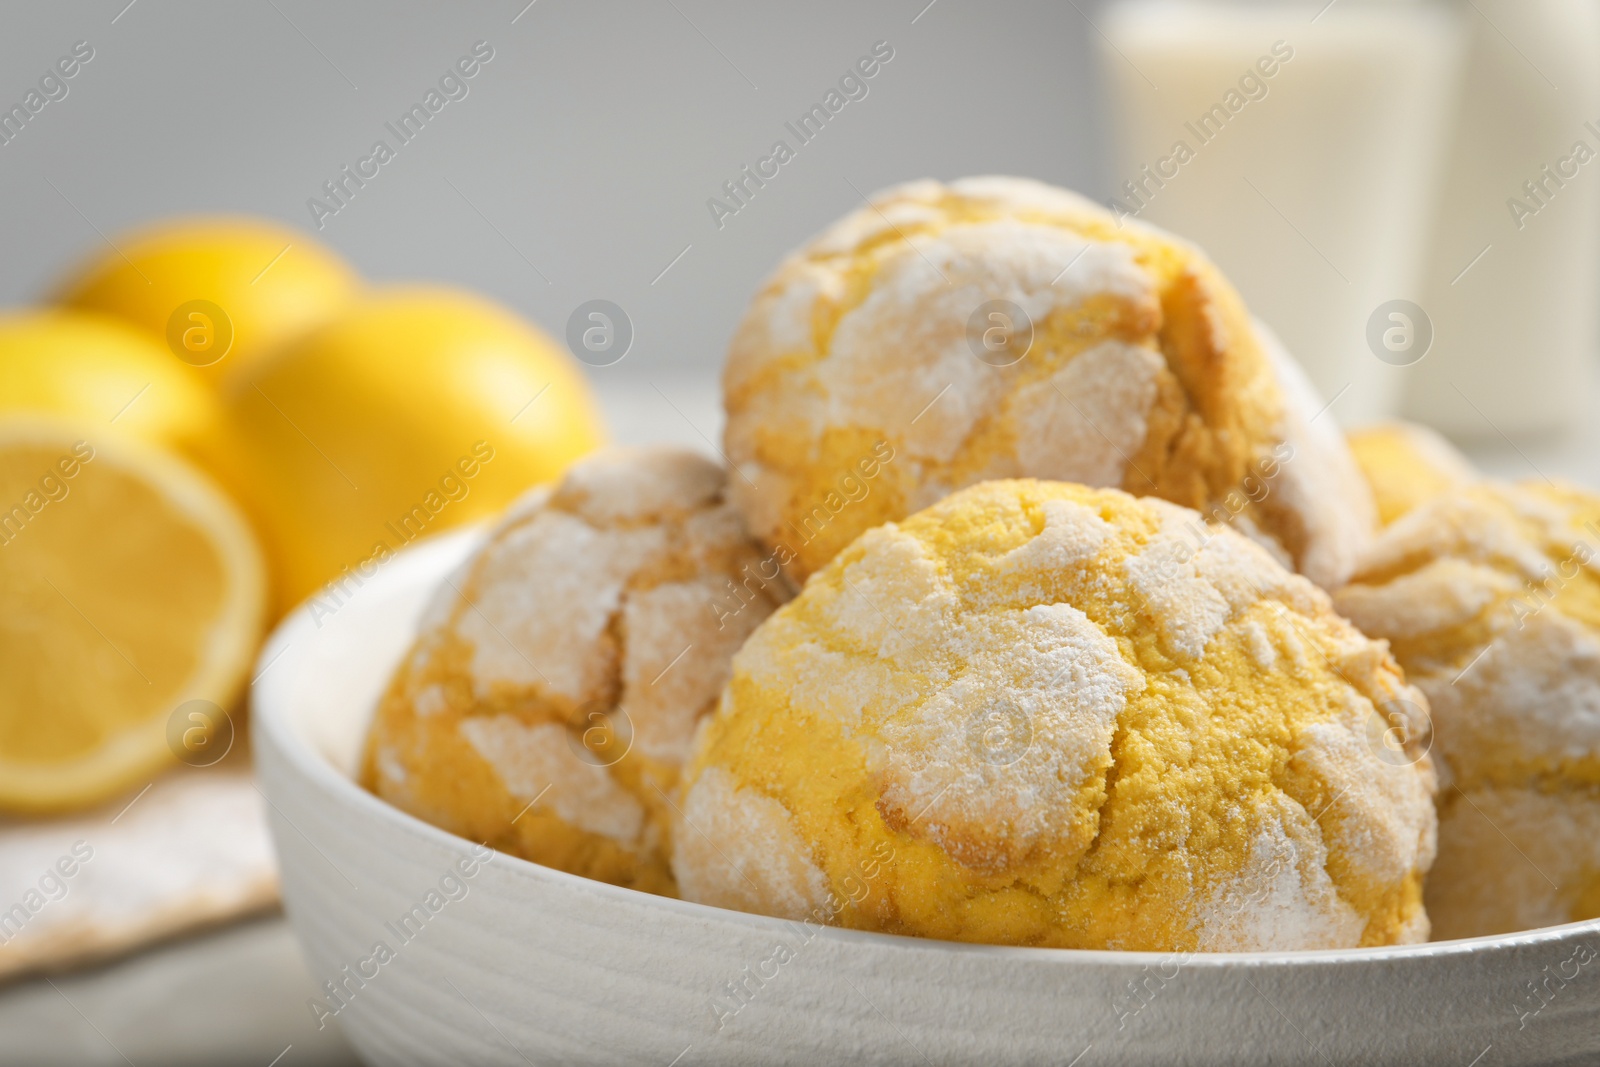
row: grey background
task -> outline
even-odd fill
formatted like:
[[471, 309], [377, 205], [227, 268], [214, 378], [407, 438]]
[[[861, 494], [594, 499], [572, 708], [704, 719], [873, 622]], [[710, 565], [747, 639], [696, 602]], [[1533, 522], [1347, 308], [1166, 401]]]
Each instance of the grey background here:
[[[783, 254], [877, 188], [908, 179], [999, 172], [1027, 175], [1106, 196], [1093, 49], [1095, 4], [900, 0], [751, 5], [718, 0], [632, 0], [620, 3], [509, 0], [459, 5], [257, 1], [246, 4], [103, 0], [71, 5], [8, 3], [0, 17], [0, 104], [9, 109], [76, 40], [89, 40], [96, 56], [0, 155], [0, 305], [38, 299], [64, 271], [129, 225], [185, 212], [247, 211], [309, 228], [307, 201], [343, 164], [353, 164], [414, 103], [480, 38], [496, 50], [463, 99], [449, 103], [318, 235], [374, 280], [434, 279], [470, 287], [507, 302], [560, 338], [572, 308], [597, 296], [618, 302], [634, 319], [636, 345], [620, 365], [588, 372], [603, 389], [656, 376], [712, 380], [744, 304]], [[789, 135], [782, 125], [806, 111], [879, 39], [895, 48], [864, 99], [852, 102], [720, 231], [705, 204], [723, 183]], [[683, 259], [651, 284], [687, 245]]]

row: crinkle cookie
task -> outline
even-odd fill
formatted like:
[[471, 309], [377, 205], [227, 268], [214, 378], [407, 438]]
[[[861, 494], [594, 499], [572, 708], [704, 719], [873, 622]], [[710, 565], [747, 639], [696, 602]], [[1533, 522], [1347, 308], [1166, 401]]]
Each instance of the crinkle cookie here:
[[1426, 697], [1408, 685], [1386, 650], [1333, 613], [1327, 595], [1239, 534], [1165, 501], [1062, 483], [1017, 480], [979, 483], [903, 521], [870, 529], [812, 577], [800, 595], [761, 624], [734, 659], [733, 676], [688, 765], [672, 863], [684, 898], [730, 908], [871, 930], [972, 942], [1140, 950], [1263, 950], [1378, 945], [1427, 939], [1421, 884], [1434, 852], [1433, 771], [1425, 750]]
[[1349, 448], [1372, 491], [1380, 523], [1386, 526], [1422, 503], [1478, 481], [1479, 475], [1466, 457], [1435, 431], [1414, 423], [1396, 421], [1368, 426], [1348, 434]]
[[1387, 640], [1410, 678], [1430, 699], [1445, 788], [1440, 793], [1439, 859], [1428, 882], [1427, 901], [1436, 936], [1446, 938], [1493, 934], [1600, 916], [1600, 498], [1577, 489], [1532, 482], [1514, 486], [1486, 481], [1426, 502], [1396, 521], [1378, 538], [1351, 584], [1336, 595], [1336, 607], [1368, 634]]
[[1329, 588], [1344, 580], [1373, 525], [1371, 502], [1340, 437], [1306, 385], [1282, 378], [1289, 361], [1253, 322], [1230, 284], [1198, 250], [1146, 224], [1119, 221], [1097, 205], [1062, 189], [1018, 178], [984, 177], [950, 183], [917, 182], [888, 189], [789, 256], [760, 290], [735, 335], [725, 370], [726, 453], [744, 474], [731, 487], [754, 532], [801, 581], [864, 530], [927, 507], [951, 491], [987, 479], [1028, 476], [1125, 489], [1207, 511], [1269, 547], [1279, 559]]
[[670, 802], [699, 717], [709, 711], [728, 676], [731, 654], [786, 595], [775, 564], [751, 539], [727, 496], [724, 470], [695, 454], [668, 448], [606, 451], [576, 464], [557, 487], [535, 489], [520, 500], [470, 560], [438, 590], [416, 641], [381, 700], [368, 742], [362, 781], [387, 801], [442, 828], [551, 867], [652, 892], [674, 892], [668, 865]]

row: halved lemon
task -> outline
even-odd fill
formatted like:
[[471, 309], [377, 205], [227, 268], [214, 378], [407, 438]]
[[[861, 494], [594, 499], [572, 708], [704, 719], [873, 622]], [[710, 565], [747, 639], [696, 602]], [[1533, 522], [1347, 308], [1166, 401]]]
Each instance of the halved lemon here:
[[237, 697], [259, 639], [265, 611], [265, 580], [260, 551], [235, 507], [204, 475], [176, 456], [86, 425], [26, 416], [0, 417], [0, 809], [40, 813], [84, 806], [137, 786], [177, 760], [181, 750], [169, 743], [169, 725], [186, 706], [228, 709]]

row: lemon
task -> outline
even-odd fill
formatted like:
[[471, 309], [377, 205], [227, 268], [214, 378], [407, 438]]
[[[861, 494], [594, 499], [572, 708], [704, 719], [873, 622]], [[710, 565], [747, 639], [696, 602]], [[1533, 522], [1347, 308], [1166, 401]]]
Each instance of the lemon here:
[[168, 740], [169, 721], [191, 700], [226, 709], [237, 695], [260, 636], [265, 594], [263, 565], [247, 526], [231, 504], [205, 477], [177, 457], [92, 426], [15, 415], [0, 417], [0, 596], [7, 609], [0, 613], [0, 810], [45, 812], [87, 805], [139, 784], [176, 759]]
[[0, 412], [27, 410], [65, 416], [101, 430], [114, 429], [158, 444], [185, 445], [210, 433], [219, 406], [212, 392], [194, 380], [174, 357], [141, 331], [108, 316], [67, 310], [42, 310], [0, 313]]
[[172, 220], [117, 239], [117, 249], [93, 259], [65, 281], [58, 296], [62, 304], [117, 316], [157, 338], [201, 378], [215, 385], [227, 374], [248, 366], [276, 346], [327, 316], [349, 298], [360, 282], [350, 267], [331, 251], [302, 232], [263, 219], [198, 217]]
[[225, 392], [226, 433], [216, 442], [217, 467], [257, 520], [274, 572], [276, 609], [281, 612], [335, 578], [339, 579], [320, 609], [333, 610], [397, 550], [419, 536], [496, 514], [528, 486], [557, 478], [572, 461], [601, 444], [604, 434], [591, 393], [577, 364], [541, 332], [502, 308], [476, 296], [441, 288], [401, 288], [369, 292], [322, 326], [282, 349], [247, 378], [231, 380]]

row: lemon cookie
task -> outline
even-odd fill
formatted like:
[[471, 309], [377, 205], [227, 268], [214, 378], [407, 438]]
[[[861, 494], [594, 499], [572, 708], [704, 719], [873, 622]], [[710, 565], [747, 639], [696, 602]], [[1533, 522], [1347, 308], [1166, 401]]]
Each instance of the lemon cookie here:
[[1600, 497], [1539, 482], [1513, 486], [1486, 481], [1426, 502], [1394, 523], [1375, 542], [1352, 583], [1335, 596], [1337, 608], [1370, 635], [1387, 639], [1410, 679], [1430, 697], [1445, 786], [1440, 793], [1439, 860], [1428, 882], [1428, 907], [1439, 938], [1484, 935], [1600, 916], [1600, 561]]
[[438, 826], [551, 867], [653, 892], [673, 892], [667, 859], [670, 800], [698, 718], [716, 701], [735, 649], [785, 596], [776, 564], [751, 541], [727, 496], [723, 469], [690, 452], [655, 448], [608, 451], [576, 464], [557, 487], [535, 489], [519, 501], [469, 562], [439, 589], [416, 640], [381, 701], [367, 746], [362, 780], [381, 797]]
[[1064, 190], [1022, 179], [988, 177], [906, 184], [883, 192], [787, 258], [758, 293], [732, 341], [724, 376], [727, 454], [746, 476], [731, 487], [753, 530], [802, 580], [862, 531], [929, 506], [950, 491], [985, 479], [1032, 476], [1114, 487], [1206, 510], [1234, 525], [1325, 586], [1343, 581], [1370, 526], [1370, 499], [1358, 479], [1331, 482], [1305, 469], [1346, 448], [1338, 435], [1294, 434], [1320, 410], [1296, 411], [1259, 333], [1231, 285], [1198, 250], [1145, 224], [1118, 221], [1101, 207]]
[[1426, 704], [1385, 651], [1332, 612], [1326, 594], [1238, 534], [1164, 501], [1063, 483], [1019, 480], [977, 484], [906, 520], [867, 531], [813, 577], [798, 597], [765, 621], [740, 650], [716, 713], [703, 724], [687, 773], [673, 866], [685, 898], [737, 909], [872, 930], [973, 942], [1146, 950], [1257, 950], [1388, 944], [1427, 938], [1421, 880], [1434, 852], [1433, 773], [1421, 727]]
[[1466, 457], [1434, 430], [1414, 423], [1397, 421], [1368, 426], [1349, 434], [1349, 447], [1373, 494], [1380, 523], [1387, 525], [1425, 501], [1478, 481], [1479, 476]]

